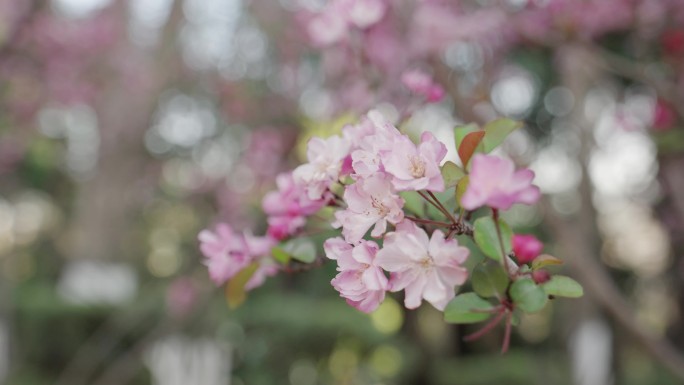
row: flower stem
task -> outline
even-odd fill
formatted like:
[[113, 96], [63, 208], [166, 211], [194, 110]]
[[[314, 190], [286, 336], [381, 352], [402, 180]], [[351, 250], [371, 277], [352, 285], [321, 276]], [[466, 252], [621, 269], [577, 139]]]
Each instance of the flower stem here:
[[454, 223], [456, 223], [456, 221], [453, 215], [449, 212], [435, 195], [431, 191], [427, 191], [427, 192], [430, 196], [440, 207], [450, 220]]
[[486, 334], [490, 331], [499, 323], [506, 313], [505, 311], [501, 311], [483, 327], [479, 330], [464, 337], [464, 341], [473, 341], [480, 338]]
[[509, 258], [506, 252], [499, 224], [499, 214], [497, 209], [492, 209], [492, 214], [499, 243], [501, 249], [502, 257], [502, 261], [504, 268], [505, 272], [510, 276], [508, 277], [513, 277], [517, 272], [517, 268], [515, 272], [514, 272], [509, 265]]
[[509, 311], [509, 312], [505, 313], [507, 314], [505, 324], [505, 330], [504, 339], [501, 351], [501, 354], [505, 354], [509, 348], [510, 342], [512, 323], [512, 315], [513, 313]]
[[418, 223], [431, 224], [444, 227], [450, 227], [453, 226], [449, 223], [445, 222], [426, 219], [419, 218], [405, 215], [405, 218]]

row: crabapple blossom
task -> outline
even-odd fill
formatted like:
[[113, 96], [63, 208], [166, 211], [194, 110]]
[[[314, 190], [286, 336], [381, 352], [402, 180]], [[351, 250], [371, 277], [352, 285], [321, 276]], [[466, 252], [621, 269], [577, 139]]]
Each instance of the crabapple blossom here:
[[333, 0], [327, 5], [323, 11], [315, 16], [309, 23], [307, 29], [310, 37], [314, 43], [323, 46], [331, 45], [339, 42], [347, 38], [351, 25], [360, 29], [365, 29], [375, 24], [381, 20], [385, 14], [387, 6], [384, 0]]
[[401, 79], [402, 83], [411, 91], [416, 94], [423, 96], [427, 102], [437, 102], [443, 99], [445, 92], [443, 88], [438, 84], [433, 82], [432, 78], [428, 74], [416, 69], [414, 70], [407, 71], [402, 74]]
[[513, 251], [518, 262], [524, 264], [531, 262], [538, 257], [543, 249], [543, 243], [536, 238], [535, 236], [531, 235], [514, 234], [512, 238], [512, 243]]
[[435, 230], [430, 239], [426, 232], [411, 221], [406, 220], [397, 225], [396, 231], [386, 234], [383, 247], [376, 256], [375, 262], [384, 269], [392, 273], [389, 284], [391, 291], [405, 290], [405, 306], [410, 309], [416, 309], [424, 299], [440, 310], [444, 310], [445, 306], [455, 295], [454, 286], [461, 285], [466, 281], [468, 274], [466, 269], [461, 266], [469, 256], [469, 249], [459, 245], [458, 241], [454, 239], [447, 240], [442, 230]]
[[491, 155], [477, 154], [472, 157], [472, 167], [468, 186], [461, 200], [462, 207], [468, 210], [473, 210], [479, 207], [486, 205], [496, 209], [506, 210], [516, 203], [533, 204], [537, 202], [540, 196], [540, 189], [532, 184], [534, 174], [529, 168], [516, 171], [513, 161]]
[[330, 185], [338, 180], [343, 166], [344, 160], [349, 154], [351, 144], [348, 140], [339, 136], [332, 136], [326, 139], [316, 137], [311, 139], [308, 144], [307, 151], [307, 155], [308, 163], [301, 165], [294, 170], [293, 175], [295, 183], [304, 187], [309, 199], [314, 200], [320, 200]]
[[386, 171], [393, 177], [392, 182], [395, 188], [399, 190], [419, 190], [444, 191], [444, 183], [439, 166], [447, 151], [446, 146], [435, 138], [431, 132], [424, 132], [421, 136], [421, 143], [417, 146], [406, 136], [402, 136], [395, 139], [392, 150], [382, 156], [382, 161]]
[[[372, 127], [369, 133], [367, 128], [361, 133], [366, 134], [358, 142], [358, 148], [352, 151], [351, 155], [353, 174], [352, 176], [357, 177], [366, 178], [379, 171], [384, 171], [381, 159], [382, 155], [394, 150], [394, 144], [395, 140], [402, 137], [401, 133], [378, 111], [370, 111], [367, 116], [366, 125]], [[356, 132], [361, 132], [357, 127]], [[350, 130], [348, 135], [353, 134]]]
[[200, 248], [206, 259], [204, 263], [208, 268], [211, 279], [217, 284], [222, 284], [234, 277], [237, 273], [253, 262], [259, 263], [257, 269], [245, 286], [245, 289], [249, 290], [261, 285], [266, 277], [274, 275], [277, 271], [277, 267], [270, 256], [270, 251], [276, 242], [273, 238], [253, 236], [249, 233], [236, 233], [229, 225], [221, 223], [216, 226], [216, 231], [204, 230], [199, 234]]
[[304, 192], [303, 187], [295, 183], [292, 172], [278, 174], [276, 181], [278, 190], [270, 192], [265, 196], [262, 202], [262, 207], [264, 211], [268, 216], [268, 234], [277, 239], [283, 239], [288, 236], [293, 234], [305, 224], [305, 217], [310, 216], [325, 206], [327, 199], [310, 200]]
[[344, 200], [348, 206], [346, 210], [336, 212], [335, 216], [342, 229], [345, 240], [350, 243], [358, 243], [371, 227], [375, 226], [371, 233], [372, 237], [379, 237], [386, 232], [387, 222], [397, 224], [403, 219], [404, 215], [402, 208], [405, 201], [393, 192], [389, 176], [383, 173], [378, 173], [368, 178], [359, 180], [345, 189]]
[[363, 241], [356, 246], [352, 246], [342, 239], [338, 237], [329, 239], [324, 244], [324, 249], [327, 257], [337, 261], [339, 274], [331, 282], [334, 288], [346, 299], [348, 304], [364, 312], [373, 312], [384, 299], [388, 284], [388, 280], [384, 272], [374, 261], [379, 248], [375, 242], [369, 241]]
[[250, 290], [262, 285], [267, 277], [275, 275], [278, 271], [278, 267], [276, 263], [270, 255], [272, 248], [277, 244], [276, 240], [268, 236], [255, 236], [246, 231], [243, 236], [245, 244], [246, 252], [253, 262], [258, 264], [257, 268], [245, 285], [245, 290]]
[[246, 248], [245, 240], [240, 234], [236, 234], [230, 226], [226, 224], [221, 223], [216, 226], [216, 231], [204, 230], [199, 233], [198, 238], [200, 242], [200, 250], [206, 258], [204, 263], [208, 268], [210, 277], [215, 283], [220, 284], [224, 283], [234, 276], [251, 262], [248, 254]]
[[348, 21], [357, 27], [363, 29], [367, 28], [375, 24], [381, 20], [385, 14], [388, 6], [384, 0], [347, 0], [343, 2], [348, 3]]

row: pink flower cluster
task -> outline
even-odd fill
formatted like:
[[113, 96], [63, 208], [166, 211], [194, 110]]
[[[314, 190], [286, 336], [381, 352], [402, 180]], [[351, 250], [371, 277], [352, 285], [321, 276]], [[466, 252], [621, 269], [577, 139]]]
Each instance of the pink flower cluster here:
[[276, 264], [270, 256], [272, 247], [277, 243], [272, 237], [257, 237], [247, 233], [236, 233], [229, 225], [221, 223], [217, 225], [215, 231], [205, 230], [199, 233], [200, 249], [206, 258], [205, 264], [208, 268], [211, 279], [218, 284], [222, 284], [226, 282], [252, 263], [258, 263], [257, 269], [245, 286], [247, 290], [260, 286], [264, 281], [266, 277], [275, 275], [278, 269]]
[[[429, 232], [418, 224], [422, 219], [405, 216], [403, 192], [426, 194], [445, 191], [445, 184], [440, 167], [448, 149], [429, 132], [423, 132], [417, 144], [401, 132], [378, 111], [372, 110], [358, 124], [345, 126], [341, 134], [324, 139], [315, 137], [308, 142], [307, 161], [292, 172], [278, 175], [277, 190], [266, 194], [262, 207], [268, 218], [268, 229], [266, 237], [255, 237], [249, 234], [237, 234], [227, 225], [218, 225], [216, 232], [206, 231], [200, 233], [201, 248], [212, 279], [221, 284], [253, 262], [259, 262], [259, 268], [246, 289], [259, 285], [265, 276], [274, 274], [277, 270], [269, 254], [277, 242], [299, 235], [309, 217], [325, 206], [335, 207], [333, 227], [340, 228], [342, 237], [328, 239], [324, 245], [326, 257], [337, 262], [338, 275], [330, 283], [349, 304], [364, 312], [374, 311], [384, 299], [387, 292], [405, 291], [405, 307], [415, 309], [425, 300], [441, 311], [455, 295], [455, 288], [466, 281], [469, 272], [462, 266], [469, 255], [469, 249], [460, 245], [458, 240], [440, 230]], [[460, 201], [464, 209], [474, 210], [482, 206], [505, 210], [515, 203], [533, 204], [539, 197], [539, 189], [531, 184], [534, 174], [527, 169], [516, 171], [512, 161], [489, 155], [477, 154], [473, 157], [468, 188]], [[383, 238], [382, 248], [366, 237]]]
[[[325, 244], [326, 256], [338, 262], [339, 274], [331, 283], [350, 304], [363, 311], [374, 311], [384, 298], [386, 290], [406, 290], [406, 307], [415, 308], [425, 299], [441, 310], [454, 295], [454, 286], [464, 282], [467, 274], [459, 265], [467, 258], [468, 250], [459, 246], [456, 240], [445, 241], [443, 232], [435, 232], [430, 242], [426, 233], [404, 217], [404, 200], [397, 194], [401, 191], [444, 191], [444, 183], [440, 171], [440, 163], [446, 155], [446, 147], [430, 133], [424, 133], [418, 145], [396, 128], [380, 112], [372, 111], [357, 125], [346, 126], [341, 135], [324, 139], [314, 138], [309, 143], [307, 155], [308, 161], [294, 170], [294, 184], [302, 189], [307, 199], [324, 199], [338, 183], [341, 188], [340, 177], [350, 176], [352, 183], [344, 186], [343, 201], [347, 206], [335, 213], [336, 225], [342, 228], [343, 238], [330, 239]], [[370, 235], [377, 238], [385, 236], [385, 247], [381, 251], [375, 243], [363, 239], [371, 229]], [[395, 232], [387, 233], [389, 223], [397, 228]], [[388, 280], [383, 269], [392, 273]], [[408, 254], [401, 251], [412, 250]]]

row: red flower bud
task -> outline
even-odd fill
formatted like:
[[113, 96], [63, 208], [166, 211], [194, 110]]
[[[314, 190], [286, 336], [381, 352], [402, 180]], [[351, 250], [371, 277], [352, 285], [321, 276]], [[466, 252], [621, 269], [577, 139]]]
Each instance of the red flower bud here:
[[540, 254], [543, 249], [543, 245], [534, 235], [523, 235], [515, 234], [512, 239], [512, 243], [513, 251], [519, 263], [524, 264], [530, 263]]
[[543, 269], [541, 269], [533, 271], [532, 276], [533, 280], [538, 284], [542, 284], [550, 280], [551, 276], [549, 272]]

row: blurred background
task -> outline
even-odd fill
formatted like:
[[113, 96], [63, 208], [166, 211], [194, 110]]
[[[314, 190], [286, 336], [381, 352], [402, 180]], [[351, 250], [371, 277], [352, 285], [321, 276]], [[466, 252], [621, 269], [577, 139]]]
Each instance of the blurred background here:
[[[362, 25], [341, 25], [322, 0], [0, 0], [0, 383], [11, 385], [204, 384], [210, 385], [419, 384], [684, 384], [684, 2], [677, 0], [360, 0]], [[521, 319], [508, 354], [500, 355], [501, 329], [474, 343], [462, 343], [462, 336], [477, 327], [445, 325], [441, 313], [426, 305], [415, 311], [404, 310], [401, 296], [392, 296], [371, 316], [347, 306], [328, 283], [335, 273], [330, 264], [299, 274], [282, 274], [250, 293], [245, 305], [230, 311], [223, 290], [211, 284], [198, 251], [197, 232], [219, 221], [262, 234], [266, 227], [260, 209], [261, 196], [274, 187], [274, 176], [301, 161], [302, 146], [311, 135], [330, 135], [375, 106], [394, 119], [410, 116], [404, 127], [408, 131], [430, 130], [450, 144], [453, 125], [508, 116], [526, 122], [504, 145], [505, 154], [534, 170], [545, 197], [537, 207], [516, 207], [505, 217], [517, 231], [532, 232], [547, 242], [547, 251], [566, 261], [561, 270], [585, 285], [584, 299], [553, 301], [543, 312]], [[428, 73], [446, 89], [446, 99], [434, 104], [417, 99], [397, 80], [404, 71], [418, 68]]]

